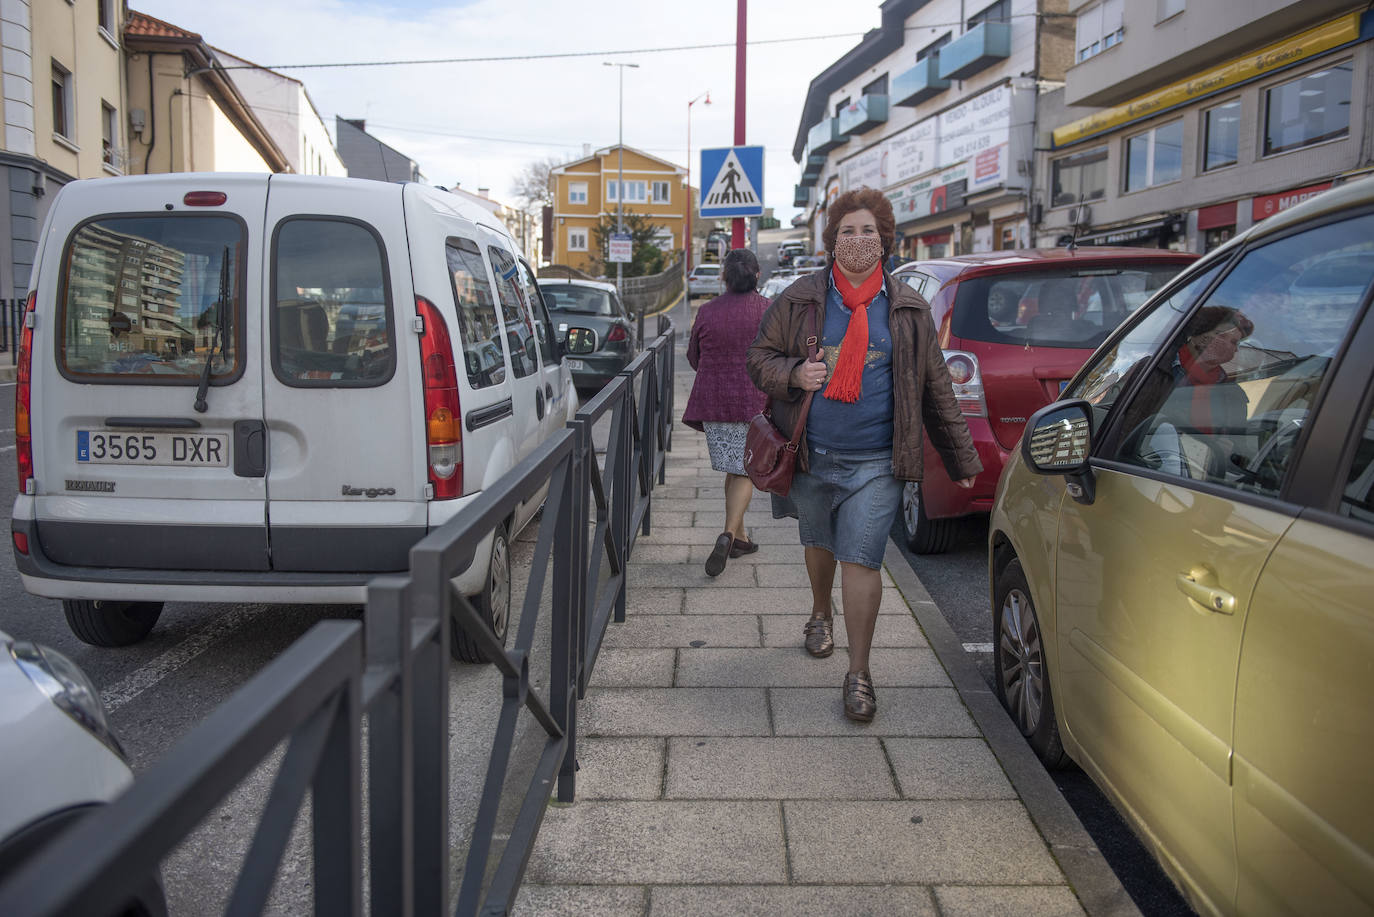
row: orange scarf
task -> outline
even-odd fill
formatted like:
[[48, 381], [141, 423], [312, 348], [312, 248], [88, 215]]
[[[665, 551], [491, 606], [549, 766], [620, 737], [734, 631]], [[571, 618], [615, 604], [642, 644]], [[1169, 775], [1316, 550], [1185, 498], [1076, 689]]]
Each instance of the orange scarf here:
[[869, 343], [867, 308], [881, 291], [884, 279], [882, 270], [877, 266], [859, 286], [854, 286], [836, 264], [832, 268], [832, 278], [846, 308], [852, 311], [831, 379], [823, 395], [833, 400], [851, 403], [857, 402], [861, 394], [862, 374]]

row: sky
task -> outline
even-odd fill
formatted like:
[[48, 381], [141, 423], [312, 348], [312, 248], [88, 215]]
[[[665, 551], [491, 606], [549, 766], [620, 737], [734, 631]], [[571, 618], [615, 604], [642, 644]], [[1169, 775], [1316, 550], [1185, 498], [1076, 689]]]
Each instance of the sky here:
[[[552, 156], [569, 162], [582, 156], [584, 143], [595, 149], [617, 144], [619, 76], [623, 68], [623, 134], [625, 144], [686, 167], [689, 101], [709, 91], [710, 106], [699, 100], [691, 106], [692, 183], [700, 187], [700, 149], [733, 145], [736, 0], [668, 4], [653, 0], [397, 0], [387, 3], [358, 0], [243, 0], [213, 4], [200, 0], [132, 0], [129, 7], [200, 35], [211, 45], [301, 80], [332, 134], [335, 116], [366, 119], [368, 132], [417, 161], [428, 183], [473, 191], [486, 186], [493, 198], [514, 203], [513, 181], [526, 163]], [[745, 143], [765, 146], [763, 202], [787, 226], [800, 171], [790, 156], [809, 82], [880, 23], [878, 0], [848, 6], [842, 22], [833, 21], [842, 5], [824, 0], [749, 0], [747, 69]], [[287, 65], [560, 54], [571, 51], [585, 56], [549, 59], [297, 69]], [[638, 64], [638, 69], [605, 66], [606, 60]], [[690, 50], [663, 50], [705, 44], [725, 47]]]

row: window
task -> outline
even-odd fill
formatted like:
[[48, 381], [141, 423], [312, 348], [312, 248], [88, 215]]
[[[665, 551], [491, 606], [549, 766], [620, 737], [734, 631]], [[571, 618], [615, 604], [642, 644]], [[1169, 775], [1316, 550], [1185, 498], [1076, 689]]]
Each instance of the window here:
[[834, 112], [834, 117], [838, 117], [844, 109], [848, 108], [852, 101], [852, 99], [848, 96], [836, 104]]
[[1055, 207], [1102, 199], [1106, 194], [1108, 150], [1106, 146], [1100, 146], [1056, 160], [1052, 163], [1052, 193], [1051, 206]]
[[586, 228], [575, 228], [569, 227], [567, 231], [569, 251], [588, 251], [588, 234]]
[[115, 108], [102, 100], [102, 163], [116, 170], [119, 166], [118, 148], [118, 127], [117, 112]]
[[1006, 23], [1010, 22], [1010, 0], [998, 0], [969, 18], [967, 26], [970, 30], [977, 25], [986, 22], [1001, 22]]
[[518, 278], [525, 296], [532, 308], [536, 335], [545, 368], [552, 366], [558, 360], [554, 351], [554, 340], [551, 321], [548, 312], [546, 303], [529, 265], [522, 258], [519, 262]]
[[537, 344], [534, 324], [527, 304], [517, 281], [518, 271], [516, 263], [512, 255], [497, 246], [488, 246], [488, 254], [493, 268], [504, 325], [503, 330], [515, 377], [522, 378], [538, 372]]
[[1374, 524], [1374, 411], [1364, 423], [1362, 438], [1357, 447], [1338, 510], [1340, 515]]
[[133, 377], [153, 384], [196, 385], [213, 349], [212, 379], [226, 379], [242, 373], [240, 269], [247, 234], [238, 220], [222, 216], [157, 215], [144, 217], [107, 217], [85, 223], [74, 232], [68, 245], [61, 289], [58, 352], [63, 373], [86, 382], [101, 376], [121, 383]]
[[652, 183], [652, 199], [653, 203], [667, 204], [671, 202], [670, 183], [666, 181], [656, 181]]
[[1156, 24], [1160, 23], [1186, 10], [1186, 0], [1157, 0], [1156, 5]]
[[673, 251], [674, 247], [674, 241], [672, 231], [664, 226], [656, 229], [649, 243], [655, 246], [665, 253]]
[[276, 231], [273, 244], [272, 365], [279, 379], [292, 387], [360, 387], [381, 385], [391, 378], [395, 368], [394, 335], [386, 278], [387, 272], [379, 238], [367, 226], [345, 219], [302, 218], [285, 220]]
[[1179, 180], [1182, 172], [1182, 119], [1162, 125], [1126, 140], [1126, 191], [1131, 191]]
[[[644, 203], [647, 199], [647, 181], [624, 181], [625, 193], [624, 201]], [[607, 200], [611, 202], [619, 202], [619, 181], [612, 180], [607, 182]]]
[[1137, 391], [1125, 406], [1119, 427], [1121, 438], [1109, 457], [1163, 474], [1272, 497], [1278, 496], [1302, 429], [1326, 374], [1374, 278], [1374, 216], [1366, 215], [1288, 236], [1249, 252], [1192, 315], [1157, 359], [1148, 358], [1127, 372], [1139, 379]]
[[64, 138], [72, 139], [74, 135], [72, 96], [72, 74], [54, 60], [51, 65], [52, 69], [52, 121], [54, 133]]
[[918, 62], [930, 56], [937, 54], [940, 48], [948, 44], [952, 39], [952, 34], [948, 32], [943, 35], [917, 52], [916, 59]]
[[568, 204], [587, 204], [588, 186], [587, 181], [571, 181], [568, 186]]
[[1103, 0], [1103, 2], [1080, 13], [1076, 21], [1076, 35], [1077, 61], [1082, 62], [1119, 43], [1124, 38], [1123, 15], [1123, 0]]
[[1267, 156], [1346, 136], [1349, 132], [1352, 78], [1352, 65], [1348, 61], [1269, 89], [1265, 94], [1266, 117], [1263, 154]]
[[1240, 105], [1240, 100], [1232, 100], [1203, 111], [1204, 156], [1203, 169], [1205, 171], [1236, 164], [1238, 160]]
[[446, 256], [458, 321], [459, 334], [467, 377], [474, 389], [502, 384], [506, 377], [503, 336], [485, 266], [476, 243], [464, 238], [449, 238], [446, 242]]
[[876, 95], [885, 97], [888, 93], [888, 74], [885, 73], [862, 88], [862, 96]]

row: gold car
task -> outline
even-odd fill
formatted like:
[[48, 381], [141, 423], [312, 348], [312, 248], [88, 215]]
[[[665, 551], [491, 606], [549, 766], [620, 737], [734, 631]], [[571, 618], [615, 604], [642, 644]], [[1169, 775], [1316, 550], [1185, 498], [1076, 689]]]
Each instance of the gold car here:
[[1110, 796], [1201, 914], [1374, 914], [1374, 527], [1374, 179], [1342, 185], [1258, 225], [1190, 267], [1138, 311], [1094, 353], [1057, 402], [1031, 416], [1018, 453], [1001, 478], [991, 519], [989, 551], [997, 690], [1005, 706], [1041, 759], [1053, 767], [1072, 757]]

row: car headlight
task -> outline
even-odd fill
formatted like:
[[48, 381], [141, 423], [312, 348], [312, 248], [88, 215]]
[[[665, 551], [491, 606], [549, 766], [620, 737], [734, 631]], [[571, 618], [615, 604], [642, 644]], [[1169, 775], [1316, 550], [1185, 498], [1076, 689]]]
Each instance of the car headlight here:
[[127, 763], [127, 756], [111, 727], [103, 704], [96, 688], [76, 664], [58, 651], [27, 641], [16, 641], [9, 648], [10, 654], [20, 668], [42, 693], [63, 711]]

